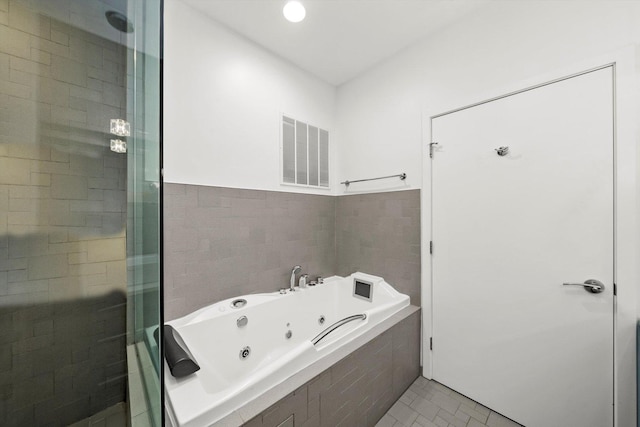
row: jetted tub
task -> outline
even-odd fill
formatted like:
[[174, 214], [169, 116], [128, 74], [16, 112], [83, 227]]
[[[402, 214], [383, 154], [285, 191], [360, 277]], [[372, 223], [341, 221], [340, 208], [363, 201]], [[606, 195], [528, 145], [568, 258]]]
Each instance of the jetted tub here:
[[[336, 276], [325, 279], [323, 284], [284, 293], [252, 294], [222, 301], [170, 322], [201, 368], [195, 373], [183, 378], [174, 378], [165, 364], [165, 409], [169, 425], [177, 427], [200, 427], [212, 425], [251, 400], [258, 397], [294, 374], [324, 357], [409, 305], [409, 297], [398, 292], [382, 278], [361, 273], [355, 273], [345, 278]], [[245, 299], [245, 305], [233, 302]]]

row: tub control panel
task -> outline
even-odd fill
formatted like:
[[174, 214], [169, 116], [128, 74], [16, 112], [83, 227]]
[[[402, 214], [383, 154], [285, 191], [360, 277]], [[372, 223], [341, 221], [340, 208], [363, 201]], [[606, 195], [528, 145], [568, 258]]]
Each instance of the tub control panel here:
[[367, 300], [372, 302], [373, 292], [373, 283], [359, 278], [354, 278], [353, 285], [353, 296], [359, 298]]

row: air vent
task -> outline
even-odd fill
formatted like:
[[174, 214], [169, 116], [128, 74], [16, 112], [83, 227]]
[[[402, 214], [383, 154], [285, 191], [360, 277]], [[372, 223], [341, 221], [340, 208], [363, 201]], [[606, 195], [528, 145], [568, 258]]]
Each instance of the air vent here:
[[287, 116], [282, 116], [282, 183], [311, 187], [329, 188], [329, 133], [325, 130]]

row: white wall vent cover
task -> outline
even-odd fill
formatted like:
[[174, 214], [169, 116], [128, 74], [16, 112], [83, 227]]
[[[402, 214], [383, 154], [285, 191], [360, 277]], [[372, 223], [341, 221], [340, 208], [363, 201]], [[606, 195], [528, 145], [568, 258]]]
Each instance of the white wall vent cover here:
[[282, 120], [281, 144], [282, 154], [282, 183], [304, 186], [329, 188], [329, 132], [319, 128], [283, 115]]

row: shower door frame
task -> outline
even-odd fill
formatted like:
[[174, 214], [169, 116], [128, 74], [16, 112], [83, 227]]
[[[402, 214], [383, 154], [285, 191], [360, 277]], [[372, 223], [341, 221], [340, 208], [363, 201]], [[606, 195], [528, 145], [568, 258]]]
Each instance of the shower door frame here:
[[[613, 276], [618, 292], [613, 298], [613, 378], [614, 426], [630, 425], [635, 417], [635, 398], [620, 399], [626, 396], [635, 396], [635, 376], [623, 375], [635, 369], [635, 346], [627, 345], [625, 349], [620, 343], [635, 342], [636, 294], [637, 273], [633, 265], [638, 248], [637, 237], [637, 225], [633, 222], [638, 209], [635, 193], [640, 176], [636, 163], [633, 118], [636, 106], [632, 96], [636, 94], [633, 67], [636, 55], [629, 47], [603, 57], [595, 58], [523, 83], [518, 83], [501, 91], [494, 91], [499, 95], [476, 97], [476, 102], [457, 102], [458, 107], [448, 107], [431, 110], [435, 113], [423, 113], [423, 183], [421, 195], [422, 248], [428, 248], [432, 239], [432, 168], [430, 155], [432, 138], [432, 121], [441, 116], [484, 104], [598, 70], [611, 67], [613, 74], [613, 146], [614, 150], [613, 167], [614, 180], [613, 201], [614, 213]], [[422, 326], [422, 376], [431, 379], [433, 373], [431, 345], [430, 339], [433, 335], [433, 294], [432, 259], [429, 250], [422, 250], [422, 302], [423, 313]], [[633, 173], [633, 185], [619, 185], [622, 176], [628, 179]], [[620, 299], [616, 298], [619, 293], [624, 296]]]
[[[152, 352], [145, 336], [145, 324], [149, 321], [158, 322], [158, 328], [164, 324], [164, 267], [163, 154], [163, 67], [164, 45], [164, 0], [126, 0], [128, 15], [132, 18], [137, 29], [132, 36], [130, 48], [132, 56], [132, 88], [128, 106], [132, 111], [132, 132], [130, 149], [135, 151], [136, 159], [132, 166], [134, 170], [129, 176], [130, 184], [130, 209], [139, 210], [140, 215], [134, 214], [132, 219], [133, 241], [130, 258], [142, 258], [155, 255], [158, 293], [157, 298], [157, 318], [144, 310], [144, 289], [131, 299], [136, 311], [131, 331], [135, 345], [141, 344], [147, 356], [135, 350], [136, 357], [132, 362], [138, 364], [138, 378], [145, 406], [138, 409], [143, 412], [135, 415], [141, 417], [146, 413], [151, 426], [165, 426], [164, 395], [164, 359], [163, 355], [164, 341], [161, 332], [157, 340], [157, 353]], [[143, 240], [152, 239], [142, 225], [145, 221], [149, 223], [149, 215], [144, 213], [144, 197], [139, 196], [151, 187], [158, 207], [152, 213], [157, 222], [157, 240], [155, 247], [157, 255], [145, 252]], [[141, 264], [134, 263], [142, 272], [133, 275], [133, 280], [128, 287], [145, 288], [145, 279]], [[157, 53], [157, 68], [153, 68], [154, 61], [143, 59], [144, 55], [155, 59]]]

